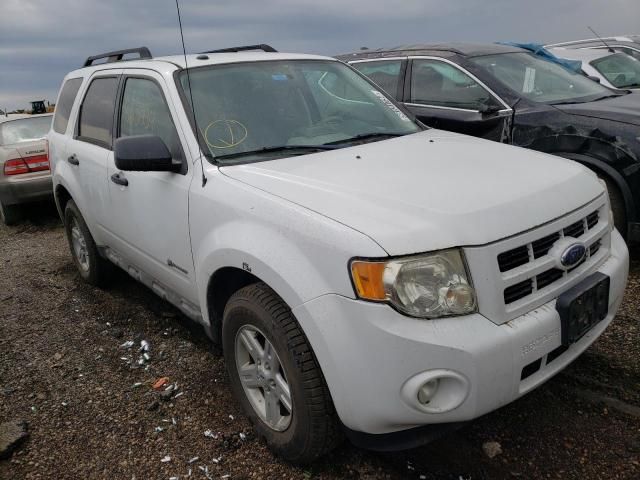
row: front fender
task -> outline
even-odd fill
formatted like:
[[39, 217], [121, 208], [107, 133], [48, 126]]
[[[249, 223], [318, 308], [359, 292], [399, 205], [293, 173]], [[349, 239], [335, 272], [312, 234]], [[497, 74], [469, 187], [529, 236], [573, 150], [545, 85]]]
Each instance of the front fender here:
[[281, 198], [220, 175], [214, 175], [203, 190], [198, 189], [191, 201], [190, 220], [194, 260], [198, 287], [198, 295], [205, 322], [209, 323], [207, 299], [209, 281], [214, 273], [221, 268], [232, 267], [245, 270], [267, 284], [292, 308], [319, 296], [331, 293], [354, 298], [348, 267], [350, 259], [355, 256], [386, 257], [386, 252], [367, 236], [335, 221]]

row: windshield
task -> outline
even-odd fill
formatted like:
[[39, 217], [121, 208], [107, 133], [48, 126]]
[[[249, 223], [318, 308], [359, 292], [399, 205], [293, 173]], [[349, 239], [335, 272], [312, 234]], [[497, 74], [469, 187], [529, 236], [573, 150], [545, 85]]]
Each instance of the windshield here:
[[472, 58], [471, 61], [526, 99], [536, 102], [553, 104], [562, 103], [582, 103], [613, 95], [612, 91], [580, 74], [572, 72], [557, 64], [543, 59], [532, 53], [523, 52], [484, 56]]
[[613, 85], [618, 88], [640, 87], [640, 61], [630, 56], [623, 53], [617, 53], [590, 62], [591, 65]]
[[178, 76], [187, 102], [191, 101], [189, 93], [189, 80], [191, 86], [197, 126], [206, 145], [208, 156], [223, 164], [240, 163], [315, 152], [417, 132], [421, 128], [374, 86], [343, 63], [330, 61], [288, 60], [284, 61], [267, 61], [208, 66], [190, 70], [190, 81], [184, 71]]
[[8, 145], [26, 141], [44, 138], [47, 134], [51, 126], [52, 116], [48, 115], [30, 118], [20, 119], [10, 121], [0, 124], [0, 145]]

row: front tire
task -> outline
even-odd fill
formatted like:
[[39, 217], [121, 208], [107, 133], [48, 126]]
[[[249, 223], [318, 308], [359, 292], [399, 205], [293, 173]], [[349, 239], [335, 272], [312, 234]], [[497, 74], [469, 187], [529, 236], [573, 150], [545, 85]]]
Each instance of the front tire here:
[[286, 304], [265, 283], [257, 283], [241, 289], [231, 297], [224, 311], [222, 336], [225, 359], [233, 391], [254, 426], [256, 433], [264, 439], [272, 451], [290, 462], [302, 464], [310, 462], [334, 448], [341, 439], [340, 428], [330, 395], [320, 368], [306, 337]]
[[17, 205], [6, 205], [0, 202], [0, 219], [5, 225], [10, 226], [17, 224], [21, 218], [21, 208]]
[[88, 283], [95, 286], [104, 286], [108, 281], [111, 275], [113, 268], [112, 264], [107, 260], [100, 256], [94, 240], [78, 208], [73, 200], [69, 200], [65, 206], [64, 215], [64, 221], [65, 231], [74, 263], [82, 279]]

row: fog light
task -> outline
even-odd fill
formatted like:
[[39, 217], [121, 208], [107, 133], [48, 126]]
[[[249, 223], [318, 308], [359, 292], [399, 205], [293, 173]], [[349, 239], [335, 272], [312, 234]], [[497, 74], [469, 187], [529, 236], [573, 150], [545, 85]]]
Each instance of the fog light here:
[[422, 386], [418, 392], [418, 400], [421, 404], [425, 405], [429, 403], [433, 398], [437, 392], [439, 384], [439, 379], [436, 378], [429, 381], [422, 385]]

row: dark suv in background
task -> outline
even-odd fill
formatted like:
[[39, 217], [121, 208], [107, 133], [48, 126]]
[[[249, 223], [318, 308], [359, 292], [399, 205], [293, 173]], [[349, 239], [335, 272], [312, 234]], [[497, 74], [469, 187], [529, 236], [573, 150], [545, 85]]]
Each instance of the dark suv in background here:
[[432, 127], [476, 136], [557, 155], [577, 161], [591, 168], [605, 181], [609, 190], [617, 228], [629, 240], [640, 241], [640, 95], [604, 87], [586, 77], [520, 48], [495, 44], [435, 44], [362, 51], [337, 57], [350, 64], [400, 101], [424, 123]]

